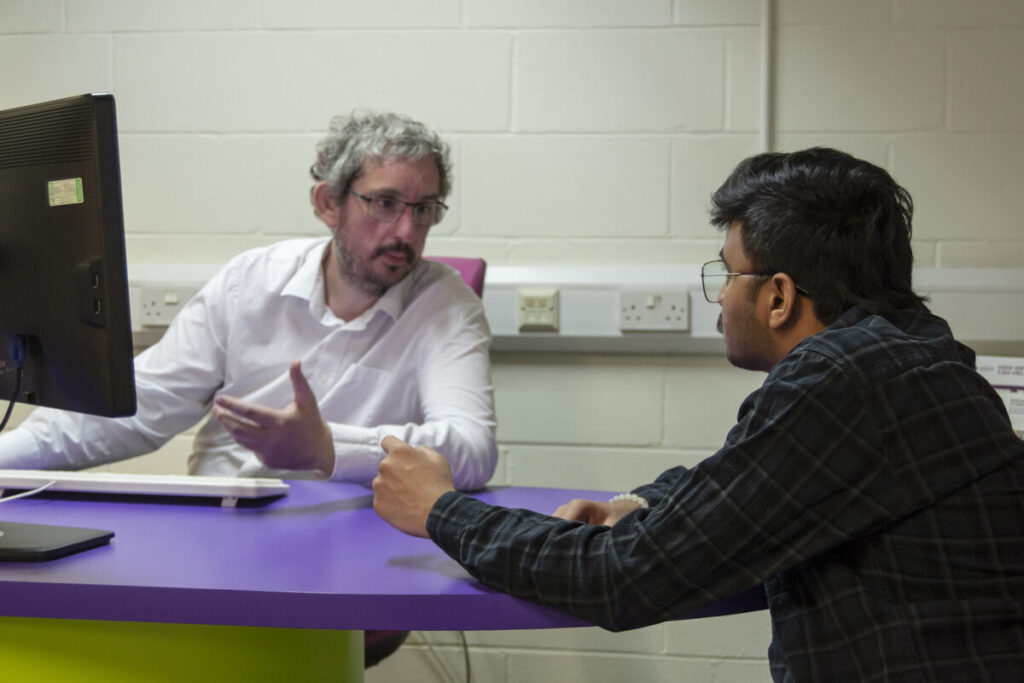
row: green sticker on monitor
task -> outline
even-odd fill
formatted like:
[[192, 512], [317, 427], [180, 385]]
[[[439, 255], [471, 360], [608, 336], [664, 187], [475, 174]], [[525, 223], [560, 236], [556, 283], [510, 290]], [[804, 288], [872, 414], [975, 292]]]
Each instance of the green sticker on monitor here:
[[73, 178], [69, 179], [57, 180], [48, 182], [49, 206], [60, 206], [74, 204], [80, 204], [84, 202], [84, 198], [82, 182], [82, 178]]

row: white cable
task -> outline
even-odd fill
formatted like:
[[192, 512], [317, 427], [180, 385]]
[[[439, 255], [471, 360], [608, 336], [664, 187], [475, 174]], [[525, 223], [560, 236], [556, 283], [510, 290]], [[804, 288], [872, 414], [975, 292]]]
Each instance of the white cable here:
[[427, 648], [428, 653], [433, 659], [440, 671], [444, 680], [448, 683], [458, 683], [457, 677], [448, 665], [441, 653], [437, 650], [435, 646], [429, 639], [424, 631], [420, 631], [419, 634]]
[[8, 502], [14, 500], [35, 495], [50, 488], [58, 483], [56, 479], [34, 489], [7, 497], [0, 498], [0, 503]]

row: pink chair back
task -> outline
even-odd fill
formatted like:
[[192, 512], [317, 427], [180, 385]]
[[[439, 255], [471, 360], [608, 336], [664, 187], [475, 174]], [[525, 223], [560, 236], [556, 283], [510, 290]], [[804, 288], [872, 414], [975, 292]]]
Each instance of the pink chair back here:
[[429, 260], [438, 262], [453, 268], [458, 271], [466, 285], [470, 287], [477, 295], [482, 297], [486, 267], [486, 263], [483, 259], [475, 258], [449, 257], [428, 257]]

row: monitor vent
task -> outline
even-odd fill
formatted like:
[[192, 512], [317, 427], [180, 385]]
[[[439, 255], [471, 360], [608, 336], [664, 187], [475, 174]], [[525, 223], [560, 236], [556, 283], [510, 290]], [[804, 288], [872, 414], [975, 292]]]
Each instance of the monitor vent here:
[[89, 160], [93, 157], [96, 146], [92, 124], [92, 108], [87, 102], [78, 107], [66, 107], [59, 110], [37, 111], [0, 117], [0, 168], [8, 168]]

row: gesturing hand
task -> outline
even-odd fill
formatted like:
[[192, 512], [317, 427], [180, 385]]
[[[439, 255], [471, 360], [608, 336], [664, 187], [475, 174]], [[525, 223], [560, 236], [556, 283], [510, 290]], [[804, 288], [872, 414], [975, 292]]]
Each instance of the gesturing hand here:
[[426, 521], [434, 504], [441, 495], [455, 489], [447, 460], [435, 450], [424, 446], [415, 448], [393, 436], [386, 436], [380, 444], [388, 454], [380, 464], [378, 476], [373, 481], [374, 500], [373, 505], [378, 515], [393, 526], [410, 535], [427, 537]]
[[318, 470], [328, 476], [334, 469], [334, 448], [330, 428], [321, 415], [314, 394], [302, 372], [300, 361], [294, 361], [288, 370], [294, 391], [294, 401], [282, 410], [275, 410], [223, 395], [216, 396], [212, 413], [240, 445], [253, 451], [266, 466], [278, 469]]

